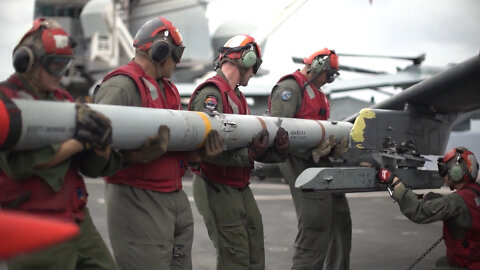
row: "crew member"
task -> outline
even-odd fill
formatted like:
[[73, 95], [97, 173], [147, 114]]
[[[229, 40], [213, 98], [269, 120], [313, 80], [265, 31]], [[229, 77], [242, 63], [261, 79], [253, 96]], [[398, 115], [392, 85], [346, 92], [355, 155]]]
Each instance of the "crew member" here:
[[[182, 189], [182, 179], [189, 161], [199, 161], [198, 153], [170, 152], [166, 151], [170, 136], [170, 129], [163, 125], [158, 128], [158, 133], [145, 141], [140, 149], [122, 152], [125, 167], [114, 175], [106, 178], [107, 186], [107, 194], [106, 199], [109, 234], [115, 256], [120, 269], [130, 270], [135, 269], [192, 269], [191, 252], [193, 237], [193, 216], [187, 196]], [[134, 40], [135, 58], [129, 63], [110, 72], [103, 80], [94, 97], [95, 103], [177, 110], [181, 109], [179, 93], [174, 84], [169, 80], [176, 66], [180, 62], [184, 49], [179, 30], [163, 17], [157, 17], [145, 23], [137, 32]], [[223, 144], [217, 132], [210, 132], [206, 140], [206, 156], [213, 155], [222, 152]]]
[[[286, 152], [289, 146], [288, 133], [282, 128], [278, 128], [274, 142], [273, 150], [268, 149], [269, 133], [265, 128], [257, 134], [249, 147], [225, 151], [213, 159], [209, 159], [202, 163], [193, 180], [193, 190], [196, 205], [206, 224], [210, 239], [212, 240], [217, 252], [217, 269], [233, 270], [238, 269], [265, 269], [264, 242], [264, 236], [261, 215], [249, 186], [250, 173], [253, 166], [254, 160], [265, 161], [280, 161], [286, 156]], [[231, 114], [249, 114], [249, 108], [245, 98], [238, 86], [247, 86], [250, 79], [258, 70], [262, 62], [260, 48], [252, 37], [245, 35], [238, 35], [231, 38], [220, 48], [219, 53], [215, 61], [217, 74], [198, 86], [194, 92], [189, 104], [189, 110], [212, 112], [216, 111]]]
[[[115, 263], [103, 240], [93, 224], [86, 205], [88, 195], [83, 178], [78, 172], [90, 177], [96, 177], [110, 175], [120, 168], [122, 163], [120, 153], [111, 150], [112, 131], [109, 119], [86, 106], [77, 104], [76, 128], [73, 138], [60, 143], [34, 150], [0, 152], [0, 206], [4, 209], [12, 209], [43, 217], [48, 217], [77, 223], [80, 229], [78, 237], [56, 246], [28, 255], [15, 258], [7, 263], [9, 270], [23, 269], [116, 269]], [[22, 38], [13, 51], [13, 65], [16, 71], [9, 79], [0, 83], [0, 93], [9, 98], [15, 98], [64, 102], [72, 102], [71, 94], [60, 88], [60, 79], [70, 67], [73, 60], [72, 40], [55, 20], [40, 18], [33, 21], [33, 26]], [[36, 233], [48, 233], [40, 231]]]
[[[292, 269], [335, 269], [348, 269], [351, 246], [351, 221], [348, 203], [343, 193], [314, 192], [309, 190], [303, 190], [295, 187], [295, 180], [304, 170], [310, 167], [331, 167], [329, 156], [338, 157], [347, 150], [348, 143], [347, 138], [341, 138], [341, 143], [335, 145], [335, 138], [332, 136], [326, 139], [313, 149], [290, 149], [287, 162], [279, 165], [283, 177], [289, 185], [298, 219], [298, 231], [295, 244]], [[305, 65], [302, 69], [282, 77], [273, 88], [269, 101], [269, 107], [272, 116], [319, 120], [328, 120], [330, 113], [330, 107], [328, 99], [321, 88], [324, 84], [333, 82], [338, 75], [339, 64], [338, 57], [333, 50], [324, 48], [303, 59]]]
[[404, 215], [414, 222], [423, 224], [443, 220], [443, 235], [446, 247], [446, 257], [439, 258], [436, 263], [437, 269], [480, 269], [480, 186], [476, 181], [479, 169], [479, 165], [474, 154], [465, 147], [456, 147], [447, 152], [444, 157], [438, 159], [438, 169], [440, 177], [443, 177], [445, 184], [449, 186], [451, 190], [456, 190], [455, 192], [445, 195], [431, 192], [419, 197], [411, 189], [404, 185], [398, 177], [388, 169], [383, 168], [379, 170], [379, 180], [388, 185], [393, 192], [392, 197], [397, 201], [401, 211]]

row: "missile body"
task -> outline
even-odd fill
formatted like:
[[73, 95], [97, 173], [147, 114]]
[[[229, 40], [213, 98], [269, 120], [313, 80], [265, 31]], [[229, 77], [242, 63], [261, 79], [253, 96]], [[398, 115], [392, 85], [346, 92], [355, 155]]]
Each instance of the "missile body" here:
[[[335, 122], [247, 115], [217, 114], [211, 115], [201, 112], [160, 109], [107, 105], [88, 104], [91, 108], [105, 114], [112, 122], [113, 146], [119, 149], [138, 149], [146, 139], [156, 133], [160, 125], [165, 125], [169, 127], [171, 136], [168, 149], [174, 151], [189, 151], [201, 148], [208, 133], [213, 129], [218, 131], [223, 138], [226, 149], [234, 149], [247, 146], [255, 135], [264, 128], [270, 132], [269, 145], [273, 145], [273, 141], [278, 128], [283, 127], [289, 134], [291, 148], [312, 148], [327, 139], [330, 135], [334, 135], [337, 141], [345, 137], [349, 138], [352, 124], [348, 122]], [[0, 103], [0, 150], [23, 150], [34, 149], [46, 146], [52, 143], [62, 142], [73, 137], [75, 130], [75, 119], [76, 111], [73, 103], [45, 101], [35, 101], [19, 99], [2, 99]]]

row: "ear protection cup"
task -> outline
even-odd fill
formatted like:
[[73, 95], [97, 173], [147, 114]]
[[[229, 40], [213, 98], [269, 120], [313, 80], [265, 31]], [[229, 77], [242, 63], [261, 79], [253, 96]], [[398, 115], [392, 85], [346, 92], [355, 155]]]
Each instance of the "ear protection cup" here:
[[452, 181], [457, 182], [463, 179], [465, 172], [461, 165], [455, 165], [451, 167], [448, 172], [449, 176]]
[[15, 50], [12, 58], [13, 62], [13, 66], [16, 72], [23, 74], [24, 73], [29, 72], [32, 68], [34, 64], [35, 60], [35, 54], [32, 49], [26, 46], [21, 46]]
[[321, 57], [316, 57], [312, 62], [311, 66], [308, 72], [313, 72], [313, 74], [317, 74], [325, 70], [326, 68], [326, 61]]
[[167, 40], [162, 39], [158, 39], [160, 40], [155, 41], [152, 46], [150, 52], [150, 56], [153, 61], [159, 63], [163, 63], [167, 58], [170, 52], [170, 46]]
[[248, 50], [249, 51], [244, 51], [242, 55], [241, 61], [244, 67], [248, 68], [252, 67], [256, 64], [257, 58], [257, 57], [254, 51]]

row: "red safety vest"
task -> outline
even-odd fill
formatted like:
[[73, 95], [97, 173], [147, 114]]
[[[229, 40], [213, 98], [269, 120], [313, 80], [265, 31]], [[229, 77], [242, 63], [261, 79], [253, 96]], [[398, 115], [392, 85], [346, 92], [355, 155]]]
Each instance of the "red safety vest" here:
[[[12, 208], [46, 216], [50, 216], [63, 219], [80, 221], [84, 219], [84, 214], [83, 210], [87, 202], [88, 195], [83, 178], [79, 175], [75, 166], [71, 165], [64, 177], [62, 185], [59, 191], [55, 192], [45, 181], [38, 177], [34, 176], [24, 179], [20, 179], [14, 180], [2, 171], [0, 171], [0, 206], [5, 209]], [[36, 100], [36, 98], [24, 90], [20, 80], [17, 76], [13, 75], [5, 82], [0, 83], [0, 91], [6, 96], [10, 98], [25, 98], [30, 97]], [[69, 93], [62, 89], [58, 89], [53, 91], [55, 96], [60, 101], [72, 102], [73, 100]]]
[[[159, 158], [147, 163], [139, 163], [133, 164], [127, 168], [120, 170], [112, 176], [105, 178], [108, 183], [121, 184], [132, 186], [138, 188], [147, 189], [160, 192], [170, 192], [177, 191], [182, 189], [182, 178], [187, 168], [187, 164], [184, 153], [180, 152], [168, 152]], [[103, 80], [103, 82], [116, 75], [125, 75], [131, 78], [135, 83], [140, 94], [143, 107], [178, 110], [181, 109], [180, 97], [177, 89], [173, 83], [166, 79], [160, 79], [164, 87], [165, 98], [156, 80], [147, 75], [141, 67], [133, 61], [128, 64], [118, 68], [108, 74]], [[152, 94], [153, 90], [158, 98], [153, 99]]]
[[[223, 166], [205, 162], [200, 164], [201, 171], [193, 171], [210, 181], [228, 185], [238, 188], [243, 188], [249, 184], [251, 169], [250, 167], [241, 167]], [[218, 88], [222, 96], [223, 113], [234, 114], [240, 114], [244, 115], [251, 114], [245, 98], [241, 92], [239, 97], [226, 80], [222, 76], [217, 74], [217, 75], [208, 79], [197, 87], [191, 97], [195, 97], [197, 92], [201, 90], [205, 86], [212, 83], [217, 88]], [[191, 109], [193, 98], [189, 102], [188, 108]]]
[[[303, 90], [302, 102], [299, 110], [294, 116], [294, 118], [308, 119], [315, 120], [327, 120], [330, 115], [330, 107], [329, 102], [327, 98], [324, 93], [320, 91], [311, 83]], [[305, 76], [298, 70], [293, 73], [286, 75], [279, 79], [278, 83], [288, 78], [293, 77], [297, 82], [301, 89], [303, 88], [304, 84], [308, 82]], [[268, 106], [271, 111], [271, 97], [269, 97]]]
[[445, 242], [447, 249], [447, 258], [450, 265], [460, 267], [468, 267], [468, 269], [480, 269], [480, 185], [473, 183], [468, 183], [459, 190], [457, 192], [464, 200], [470, 211], [472, 223], [472, 227], [467, 231], [463, 239], [455, 240], [449, 230], [448, 224], [445, 220], [444, 222], [443, 230]]

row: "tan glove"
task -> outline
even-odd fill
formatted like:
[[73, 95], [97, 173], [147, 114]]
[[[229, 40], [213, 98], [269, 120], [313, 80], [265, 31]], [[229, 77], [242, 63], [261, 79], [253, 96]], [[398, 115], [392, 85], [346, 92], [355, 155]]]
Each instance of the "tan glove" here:
[[329, 154], [331, 150], [335, 143], [335, 138], [332, 134], [330, 137], [321, 144], [318, 146], [312, 149], [312, 157], [315, 163], [317, 163], [321, 160], [319, 159]]
[[223, 140], [219, 133], [215, 130], [211, 130], [207, 136], [205, 143], [205, 157], [213, 157], [222, 153], [223, 152], [224, 144]]
[[76, 115], [76, 124], [75, 129], [74, 138], [82, 144], [85, 150], [91, 149], [92, 148], [100, 150], [104, 150], [108, 148], [112, 143], [112, 132], [111, 121], [106, 116], [101, 113], [91, 109], [90, 107], [85, 104], [79, 103], [75, 103]]
[[336, 144], [334, 147], [334, 148], [332, 156], [335, 159], [337, 159], [341, 157], [349, 148], [349, 142], [346, 136], [341, 140], [341, 142]]
[[158, 129], [157, 134], [150, 137], [143, 143], [139, 150], [141, 157], [140, 162], [146, 163], [160, 157], [166, 152], [170, 137], [170, 130], [166, 125], [161, 125]]

